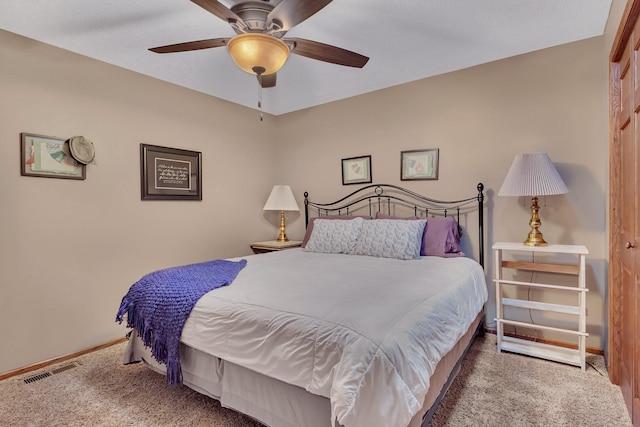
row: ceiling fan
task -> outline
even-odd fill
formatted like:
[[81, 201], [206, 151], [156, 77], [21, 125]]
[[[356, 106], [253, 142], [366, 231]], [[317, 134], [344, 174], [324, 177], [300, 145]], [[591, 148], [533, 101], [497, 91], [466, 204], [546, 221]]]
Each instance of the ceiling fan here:
[[194, 3], [216, 16], [228, 22], [237, 35], [229, 38], [218, 38], [187, 42], [151, 48], [150, 51], [158, 53], [168, 53], [188, 51], [226, 46], [235, 63], [246, 72], [256, 75], [262, 88], [274, 87], [276, 83], [276, 73], [284, 64], [291, 53], [334, 64], [359, 68], [364, 67], [369, 58], [360, 54], [334, 46], [300, 38], [283, 38], [287, 31], [310, 17], [329, 4], [332, 0], [282, 0], [274, 5], [267, 0], [257, 1], [243, 1], [229, 8], [216, 0], [190, 0]]

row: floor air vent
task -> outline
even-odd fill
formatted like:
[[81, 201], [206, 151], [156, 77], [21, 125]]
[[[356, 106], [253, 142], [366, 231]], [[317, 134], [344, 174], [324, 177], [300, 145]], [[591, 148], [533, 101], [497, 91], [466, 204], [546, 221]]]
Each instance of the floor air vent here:
[[67, 364], [57, 368], [50, 371], [53, 374], [57, 374], [61, 373], [70, 369], [76, 368], [78, 365], [74, 362]]
[[79, 365], [75, 362], [73, 362], [59, 367], [50, 371], [38, 374], [24, 379], [24, 384], [29, 384], [54, 375], [59, 374], [66, 371], [75, 368]]
[[24, 383], [27, 384], [33, 383], [34, 382], [51, 376], [52, 374], [48, 372], [46, 372], [44, 373], [32, 376], [28, 378], [24, 379]]

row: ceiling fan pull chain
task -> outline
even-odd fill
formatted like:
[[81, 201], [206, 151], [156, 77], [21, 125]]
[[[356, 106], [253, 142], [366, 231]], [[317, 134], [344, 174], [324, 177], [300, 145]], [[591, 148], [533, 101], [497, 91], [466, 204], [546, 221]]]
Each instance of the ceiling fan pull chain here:
[[259, 86], [258, 103], [258, 107], [260, 111], [260, 121], [263, 121], [262, 99], [262, 76], [259, 76]]
[[265, 72], [265, 68], [258, 66], [254, 66], [253, 69], [257, 76], [259, 86], [258, 103], [258, 107], [260, 111], [260, 121], [263, 121], [262, 100], [263, 73]]

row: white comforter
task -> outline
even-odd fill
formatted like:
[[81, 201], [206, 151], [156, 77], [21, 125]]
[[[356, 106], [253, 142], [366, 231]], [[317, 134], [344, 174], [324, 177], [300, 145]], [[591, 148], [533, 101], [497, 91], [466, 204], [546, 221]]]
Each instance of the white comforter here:
[[185, 344], [263, 374], [301, 387], [310, 392], [330, 398], [333, 418], [346, 427], [406, 427], [414, 414], [422, 407], [432, 374], [440, 358], [452, 348], [482, 308], [487, 299], [487, 291], [483, 269], [475, 261], [465, 258], [429, 258], [407, 261], [350, 255], [316, 254], [293, 249], [279, 252], [246, 257], [248, 264], [231, 285], [209, 292], [197, 303], [185, 325], [181, 339]]

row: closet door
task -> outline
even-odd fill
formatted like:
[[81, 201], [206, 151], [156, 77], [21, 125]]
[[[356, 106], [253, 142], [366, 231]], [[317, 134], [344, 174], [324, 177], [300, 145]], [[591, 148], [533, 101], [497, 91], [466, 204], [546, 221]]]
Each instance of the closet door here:
[[[622, 208], [621, 212], [622, 220], [621, 240], [618, 245], [622, 253], [621, 260], [622, 277], [623, 321], [624, 329], [622, 333], [624, 354], [623, 363], [625, 374], [630, 380], [631, 409], [632, 419], [636, 425], [640, 425], [640, 286], [640, 193], [640, 172], [638, 168], [640, 164], [640, 20], [636, 20], [631, 41], [633, 45], [632, 60], [634, 73], [633, 96], [633, 141], [622, 140], [621, 161], [622, 169], [620, 173]], [[634, 337], [629, 341], [627, 337]]]
[[634, 425], [640, 427], [640, 318], [638, 314], [640, 309], [640, 220], [639, 197], [640, 165], [640, 73], [640, 23], [637, 18], [640, 13], [640, 0], [635, 0], [628, 3], [611, 55], [611, 110], [610, 183], [610, 214], [609, 341], [608, 361], [611, 381], [619, 384]]
[[633, 116], [634, 128], [632, 140], [622, 139], [621, 150], [621, 206], [622, 226], [620, 242], [623, 298], [623, 347], [622, 367], [625, 377], [630, 379], [629, 390], [625, 392], [630, 398], [632, 419], [635, 425], [640, 425], [640, 241], [640, 184], [640, 104], [640, 20], [636, 20], [631, 40], [633, 44], [633, 52], [630, 60], [633, 64]]

